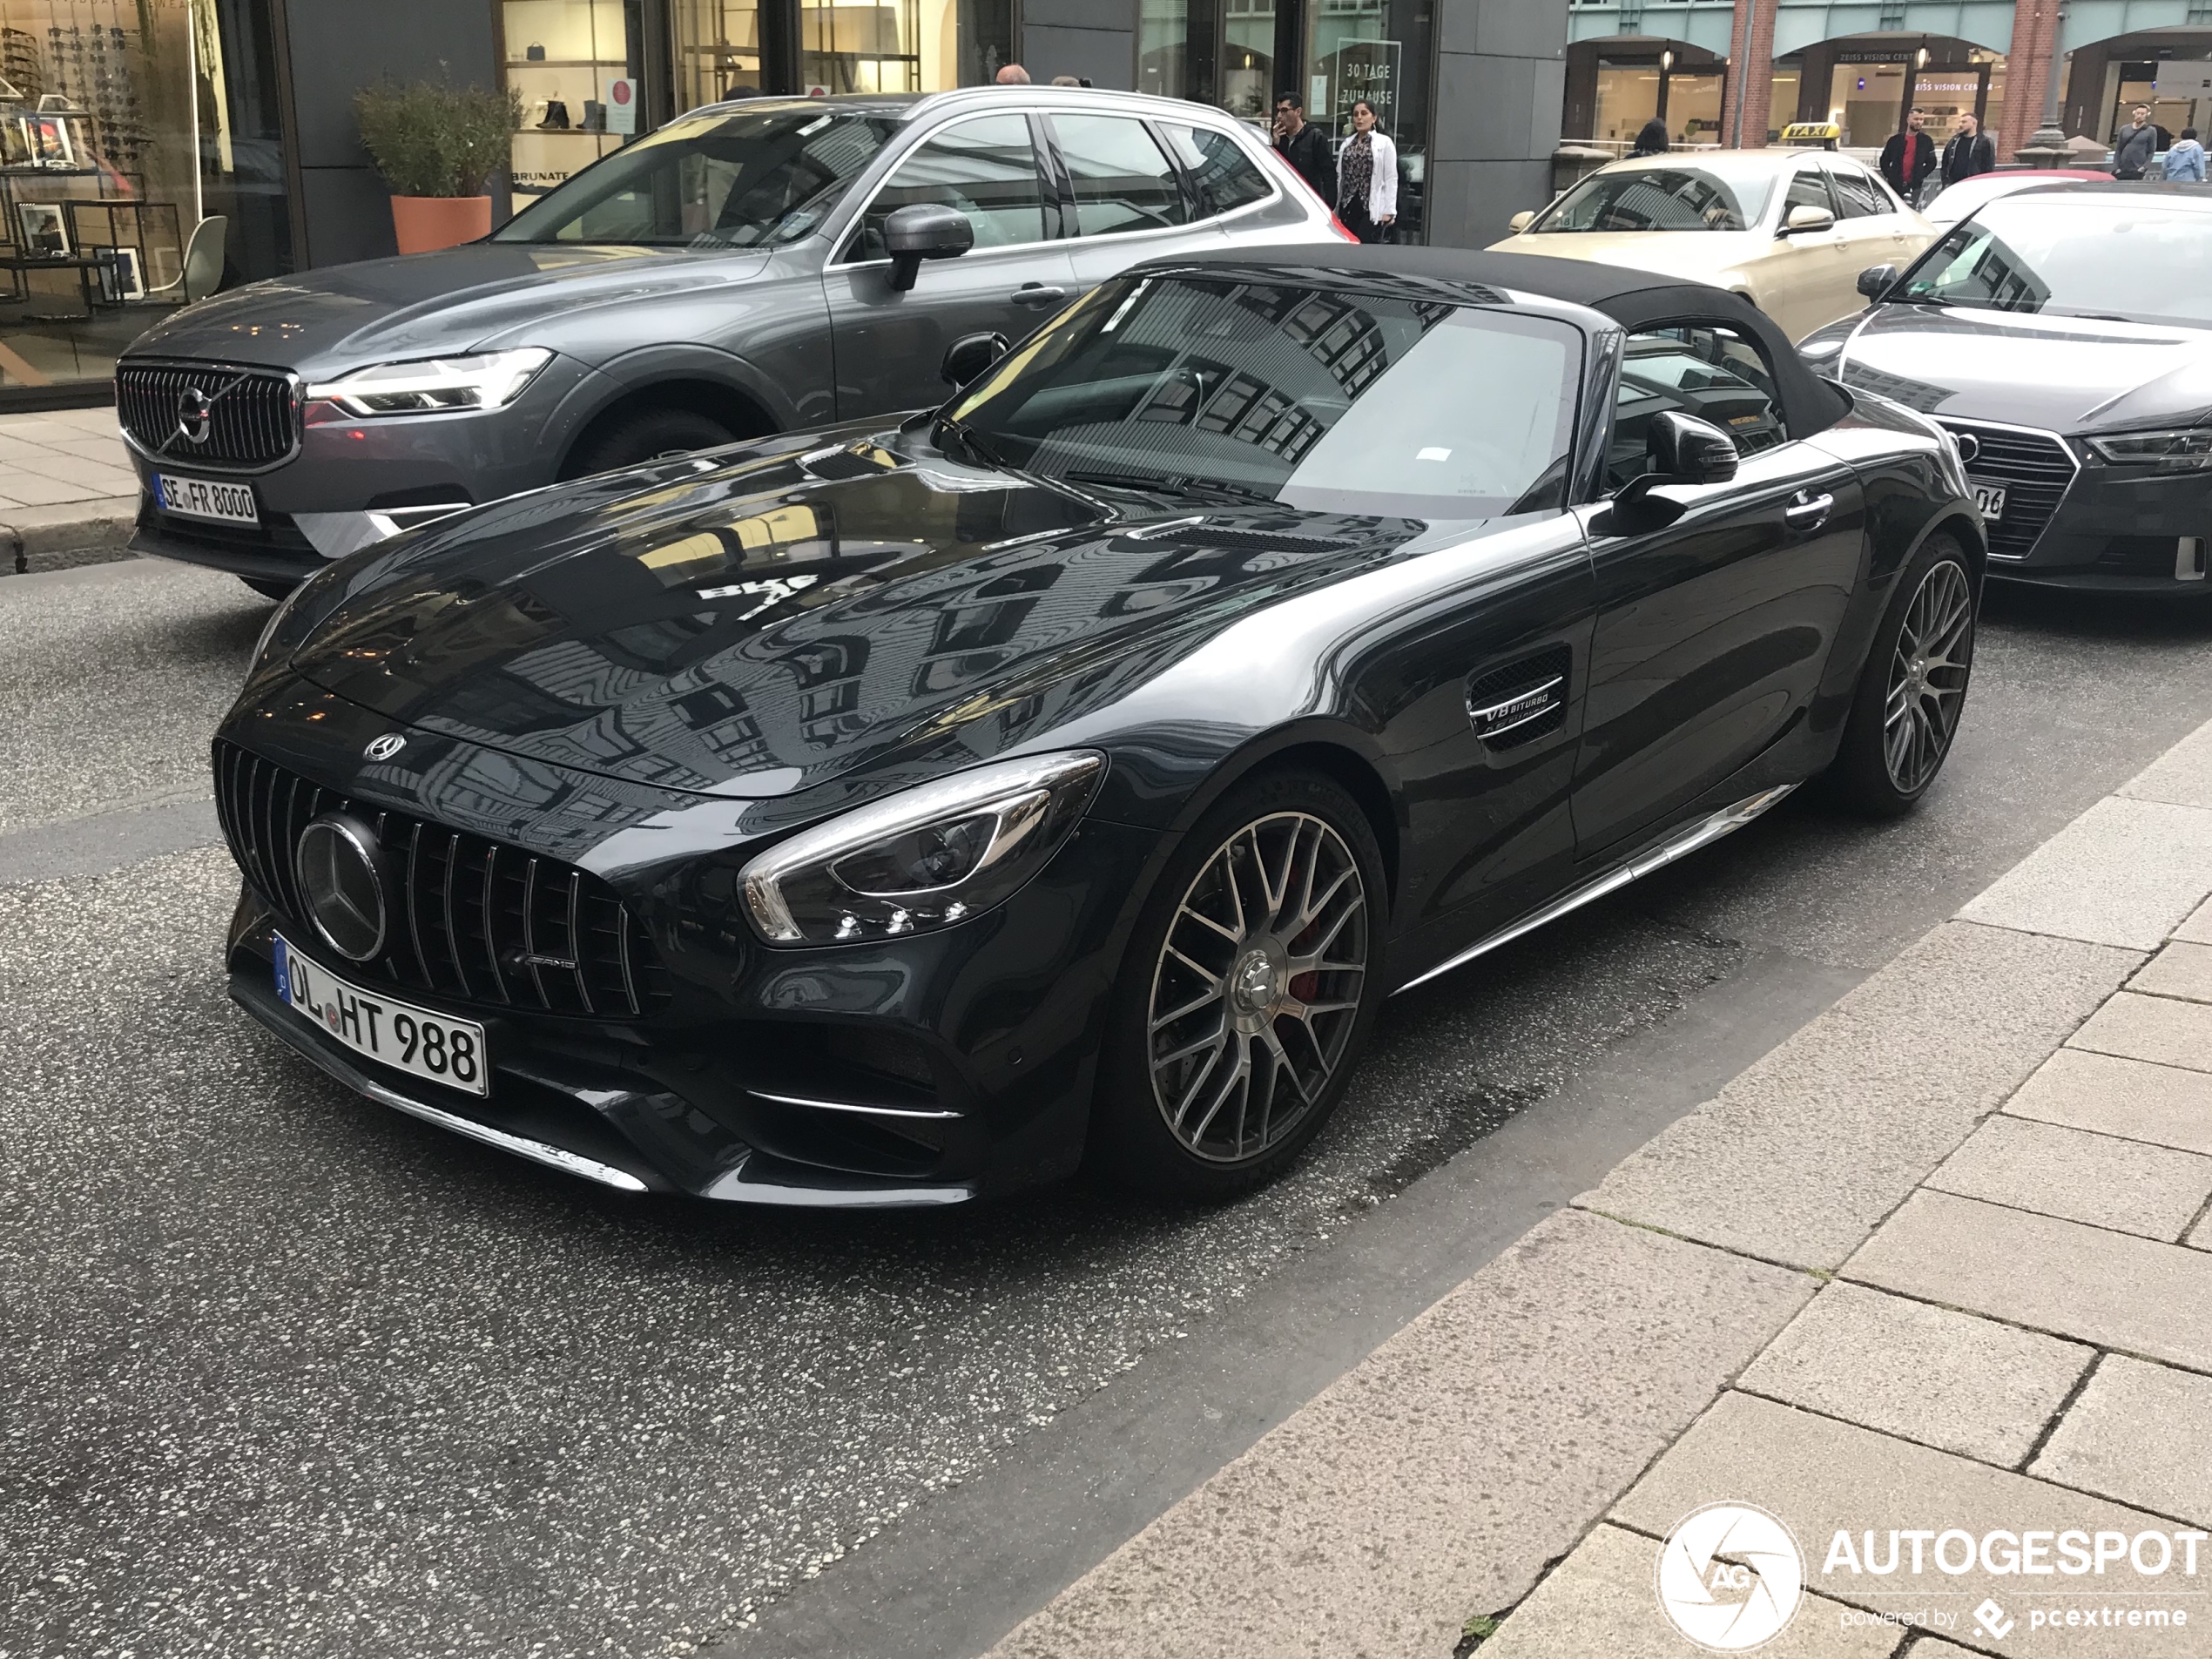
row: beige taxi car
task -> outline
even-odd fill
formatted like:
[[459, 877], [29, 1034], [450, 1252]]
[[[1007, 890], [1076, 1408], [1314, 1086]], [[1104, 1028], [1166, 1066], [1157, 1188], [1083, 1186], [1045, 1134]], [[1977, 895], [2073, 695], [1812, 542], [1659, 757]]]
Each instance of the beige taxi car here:
[[1878, 175], [1846, 156], [1814, 149], [1675, 152], [1611, 163], [1581, 179], [1543, 210], [1515, 215], [1511, 237], [1493, 245], [1493, 250], [1593, 260], [1707, 282], [1747, 296], [1794, 341], [1865, 305], [1855, 285], [1861, 271], [1883, 263], [1902, 267], [1935, 239], [1937, 227], [1898, 199]]

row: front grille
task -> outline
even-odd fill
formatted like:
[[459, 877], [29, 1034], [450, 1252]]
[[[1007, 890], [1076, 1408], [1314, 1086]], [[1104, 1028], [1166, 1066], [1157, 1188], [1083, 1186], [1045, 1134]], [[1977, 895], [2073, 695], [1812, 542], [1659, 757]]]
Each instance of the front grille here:
[[[182, 366], [125, 364], [118, 368], [116, 377], [118, 422], [145, 450], [179, 462], [220, 467], [258, 468], [283, 461], [296, 448], [297, 417], [290, 379], [279, 373], [215, 365]], [[195, 388], [209, 400], [205, 441], [195, 443], [179, 434], [179, 399]]]
[[2015, 559], [2027, 557], [2057, 509], [2079, 470], [2074, 458], [2061, 440], [2052, 434], [2008, 429], [1946, 418], [1939, 422], [1956, 436], [1973, 435], [1980, 450], [1965, 467], [1971, 479], [2003, 484], [2006, 493], [2001, 517], [1988, 525], [1990, 551], [1995, 556]]
[[669, 1000], [668, 978], [640, 924], [604, 881], [573, 867], [364, 803], [354, 802], [226, 741], [215, 745], [217, 806], [226, 839], [249, 881], [306, 941], [315, 939], [291, 857], [301, 830], [319, 813], [349, 806], [370, 821], [395, 867], [387, 956], [346, 969], [402, 988], [494, 1006], [587, 1017], [627, 1018], [652, 1013]]

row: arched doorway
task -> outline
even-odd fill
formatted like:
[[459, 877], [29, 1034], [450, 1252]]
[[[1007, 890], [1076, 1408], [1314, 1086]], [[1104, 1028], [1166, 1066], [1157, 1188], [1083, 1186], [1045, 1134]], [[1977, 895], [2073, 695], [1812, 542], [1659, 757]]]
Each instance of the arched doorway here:
[[2212, 27], [2176, 27], [2134, 32], [2078, 44], [2066, 40], [2067, 64], [2058, 121], [2066, 133], [2109, 143], [2116, 127], [2127, 124], [2134, 104], [2150, 105], [2153, 121], [2171, 136], [2189, 126], [2212, 131]]
[[[1924, 114], [1924, 128], [1939, 145], [1951, 135], [1962, 114], [1973, 113], [1988, 131], [2001, 118], [2006, 92], [2005, 54], [1959, 37], [1893, 32], [1857, 34], [1808, 44], [1776, 60], [1776, 118], [1835, 122], [1844, 129], [1843, 148], [1876, 150], [1904, 125], [1907, 112], [1918, 107]], [[1795, 77], [1794, 118], [1782, 118], [1784, 76]]]

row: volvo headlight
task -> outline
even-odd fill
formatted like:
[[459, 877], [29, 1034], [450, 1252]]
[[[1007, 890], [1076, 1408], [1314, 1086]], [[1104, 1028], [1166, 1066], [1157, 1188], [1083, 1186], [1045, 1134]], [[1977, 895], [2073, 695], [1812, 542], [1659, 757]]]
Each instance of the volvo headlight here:
[[2150, 466], [2162, 472], [2188, 472], [2212, 469], [2212, 427], [2092, 438], [2089, 446], [2104, 460], [2113, 464]]
[[1005, 901], [1037, 873], [1073, 832], [1104, 773], [1104, 756], [1089, 751], [1018, 759], [984, 765], [893, 795], [801, 833], [753, 858], [740, 875], [747, 909], [761, 936], [775, 944], [833, 943], [897, 936], [952, 925]]
[[359, 370], [328, 382], [308, 386], [308, 399], [328, 401], [357, 415], [379, 416], [419, 413], [491, 410], [509, 403], [554, 355], [548, 348], [527, 347], [514, 350], [431, 360], [388, 363]]

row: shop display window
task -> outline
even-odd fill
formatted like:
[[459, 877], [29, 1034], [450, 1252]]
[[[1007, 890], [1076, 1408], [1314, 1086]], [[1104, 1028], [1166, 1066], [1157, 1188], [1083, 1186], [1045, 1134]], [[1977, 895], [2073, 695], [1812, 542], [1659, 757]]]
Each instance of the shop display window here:
[[[0, 395], [33, 396], [61, 385], [109, 380], [116, 354], [169, 307], [212, 291], [222, 280], [274, 275], [291, 267], [291, 239], [266, 0], [0, 0]], [[185, 253], [197, 245], [188, 284]]]
[[1398, 151], [1399, 167], [1399, 210], [1393, 239], [1418, 243], [1425, 234], [1425, 184], [1433, 9], [1426, 0], [1310, 0], [1307, 27], [1307, 113], [1342, 141], [1352, 134], [1351, 105], [1363, 98], [1376, 109], [1379, 128], [1391, 138]]
[[514, 138], [511, 188], [518, 209], [622, 144], [623, 135], [609, 132], [610, 82], [631, 77], [637, 57], [626, 24], [624, 0], [502, 0], [501, 22], [505, 84], [521, 93], [523, 125]]

